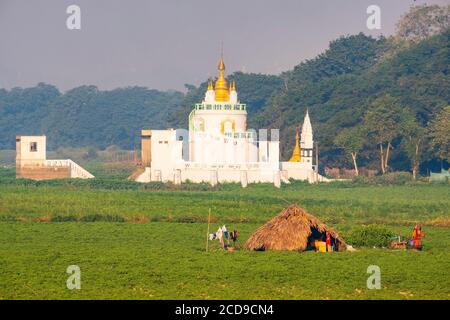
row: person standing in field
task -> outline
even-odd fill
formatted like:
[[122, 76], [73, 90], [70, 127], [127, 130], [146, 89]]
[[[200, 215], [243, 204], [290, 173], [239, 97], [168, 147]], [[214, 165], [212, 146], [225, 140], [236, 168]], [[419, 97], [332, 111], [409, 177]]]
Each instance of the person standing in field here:
[[413, 248], [417, 250], [422, 250], [422, 239], [425, 235], [421, 230], [421, 224], [418, 224], [414, 227], [412, 235], [413, 244]]
[[326, 232], [326, 244], [327, 252], [329, 252], [333, 251], [332, 247], [331, 246], [331, 236], [329, 232], [327, 230]]

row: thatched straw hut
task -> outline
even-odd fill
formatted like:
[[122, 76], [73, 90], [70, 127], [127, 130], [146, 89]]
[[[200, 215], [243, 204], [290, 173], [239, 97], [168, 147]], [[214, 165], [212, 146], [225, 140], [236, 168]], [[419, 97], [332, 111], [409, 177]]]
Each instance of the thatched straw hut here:
[[245, 245], [245, 249], [262, 251], [265, 250], [295, 250], [302, 251], [314, 249], [314, 240], [323, 240], [327, 230], [329, 232], [332, 240], [335, 244], [335, 251], [341, 251], [345, 250], [346, 246], [345, 242], [340, 237], [336, 231], [330, 228], [308, 213], [303, 209], [296, 205], [291, 205], [284, 209], [275, 217], [259, 228], [248, 240]]

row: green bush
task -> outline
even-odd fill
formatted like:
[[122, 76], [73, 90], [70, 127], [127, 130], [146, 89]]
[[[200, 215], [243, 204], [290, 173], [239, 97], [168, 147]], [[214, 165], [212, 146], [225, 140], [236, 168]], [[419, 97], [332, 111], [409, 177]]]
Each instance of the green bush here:
[[348, 243], [355, 246], [366, 247], [384, 247], [388, 246], [390, 242], [393, 238], [395, 234], [383, 225], [372, 224], [372, 225], [363, 226], [359, 226], [350, 231], [347, 237], [345, 238]]
[[100, 214], [87, 214], [89, 215], [84, 216], [79, 219], [79, 221], [86, 222], [96, 222], [100, 221], [111, 222], [125, 222], [125, 218], [119, 215], [115, 215], [107, 214], [106, 215]]
[[380, 185], [404, 185], [416, 182], [414, 181], [411, 173], [407, 172], [391, 172], [383, 175], [370, 177], [359, 176], [353, 178], [353, 182], [357, 184]]
[[15, 168], [12, 168], [0, 167], [0, 180], [5, 179], [9, 179], [7, 180], [14, 179], [15, 179], [16, 171], [15, 173]]
[[56, 216], [52, 216], [50, 219], [51, 222], [70, 222], [77, 221], [77, 217], [72, 215], [54, 215]]
[[0, 215], [0, 222], [12, 222], [17, 221], [17, 216], [12, 214], [7, 214], [9, 215]]
[[181, 216], [176, 218], [175, 221], [181, 223], [200, 223], [205, 222], [205, 217], [203, 217], [196, 215], [183, 215]]

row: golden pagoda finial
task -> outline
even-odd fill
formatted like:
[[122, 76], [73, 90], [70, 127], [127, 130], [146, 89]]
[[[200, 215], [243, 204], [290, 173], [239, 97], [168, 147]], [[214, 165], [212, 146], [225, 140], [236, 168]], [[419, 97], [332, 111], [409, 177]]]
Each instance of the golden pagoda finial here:
[[234, 80], [231, 80], [230, 83], [230, 93], [232, 91], [236, 91], [235, 84]]
[[223, 57], [223, 53], [222, 55], [218, 66], [219, 72], [219, 76], [217, 82], [216, 80], [215, 89], [215, 97], [216, 101], [221, 102], [228, 102], [229, 100], [229, 92], [226, 80], [225, 79], [224, 73], [225, 69], [225, 65]]
[[208, 91], [213, 90], [213, 84], [211, 79], [208, 80], [208, 85], [207, 89]]
[[219, 71], [224, 71], [225, 69], [225, 65], [223, 57], [220, 58], [222, 59], [220, 59], [218, 67]]
[[301, 157], [299, 139], [299, 129], [297, 126], [296, 131], [296, 139], [295, 146], [293, 152], [293, 153], [289, 161], [290, 162], [299, 162], [301, 161]]

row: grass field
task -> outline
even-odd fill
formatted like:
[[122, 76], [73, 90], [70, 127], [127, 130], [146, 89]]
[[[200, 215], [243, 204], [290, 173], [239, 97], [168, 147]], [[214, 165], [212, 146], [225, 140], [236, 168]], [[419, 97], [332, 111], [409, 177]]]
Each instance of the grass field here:
[[[246, 190], [234, 185], [224, 185], [212, 190], [202, 186], [186, 186], [182, 189], [156, 188], [144, 189], [141, 185], [129, 184], [98, 182], [61, 182], [35, 183], [4, 179], [0, 183], [0, 299], [83, 299], [90, 298], [113, 299], [387, 299], [450, 299], [450, 186], [423, 184], [393, 186], [367, 186], [351, 184], [311, 185], [297, 183], [276, 189], [269, 185], [251, 185]], [[339, 231], [344, 237], [356, 226], [373, 223], [385, 225], [398, 234], [409, 235], [415, 222], [423, 222], [426, 235], [423, 252], [362, 248], [355, 252], [348, 252], [323, 254], [311, 252], [250, 252], [242, 250], [232, 253], [219, 251], [217, 242], [210, 242], [211, 252], [205, 253], [206, 222], [208, 209], [212, 209], [214, 230], [223, 222], [230, 228], [239, 227], [242, 243], [260, 225], [278, 213], [287, 203], [297, 203]], [[81, 268], [82, 290], [67, 290], [66, 285], [66, 267], [75, 264]], [[373, 264], [381, 267], [382, 290], [366, 289], [367, 267]]]

